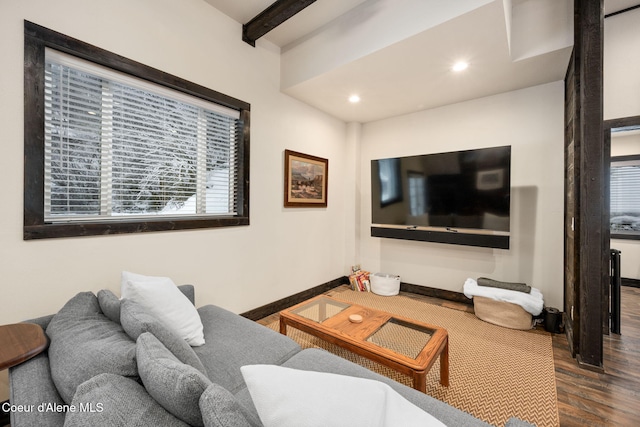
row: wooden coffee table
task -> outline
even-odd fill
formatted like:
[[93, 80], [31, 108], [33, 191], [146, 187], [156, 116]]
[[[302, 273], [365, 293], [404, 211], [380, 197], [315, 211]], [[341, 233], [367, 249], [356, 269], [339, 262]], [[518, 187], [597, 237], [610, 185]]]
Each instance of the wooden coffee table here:
[[[280, 312], [280, 333], [286, 335], [288, 325], [334, 344], [402, 373], [412, 377], [414, 389], [426, 392], [426, 376], [438, 356], [440, 357], [440, 383], [445, 386], [449, 385], [448, 332], [443, 328], [370, 308], [340, 301], [327, 296], [321, 295]], [[362, 321], [356, 324], [349, 319], [351, 315], [362, 316]]]

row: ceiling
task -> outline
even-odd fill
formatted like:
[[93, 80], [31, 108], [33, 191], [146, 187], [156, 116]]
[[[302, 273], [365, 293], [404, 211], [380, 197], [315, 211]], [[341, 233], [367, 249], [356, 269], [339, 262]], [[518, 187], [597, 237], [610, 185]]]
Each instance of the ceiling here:
[[[368, 122], [556, 81], [563, 80], [571, 52], [573, 36], [573, 0], [413, 0], [318, 0], [258, 40], [258, 47], [263, 39], [279, 47], [281, 51], [281, 91], [347, 122]], [[203, 0], [241, 24], [246, 23], [270, 5], [274, 0]], [[605, 0], [605, 15], [639, 4], [640, 0]], [[451, 70], [453, 63], [460, 60], [468, 61], [469, 66], [465, 71], [456, 73]], [[348, 103], [348, 96], [358, 94], [362, 100], [357, 104]]]

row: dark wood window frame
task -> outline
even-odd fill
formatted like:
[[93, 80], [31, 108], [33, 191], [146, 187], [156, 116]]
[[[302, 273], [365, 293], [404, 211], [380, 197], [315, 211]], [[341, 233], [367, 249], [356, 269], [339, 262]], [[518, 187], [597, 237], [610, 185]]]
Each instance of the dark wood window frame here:
[[[99, 48], [25, 20], [24, 71], [24, 219], [23, 236], [24, 240], [51, 238], [193, 229], [249, 225], [249, 190], [250, 104]], [[170, 218], [117, 221], [99, 221], [70, 223], [47, 223], [44, 219], [44, 165], [45, 159], [44, 146], [45, 142], [44, 127], [44, 87], [45, 47], [54, 49], [165, 87], [233, 109], [240, 113], [241, 139], [239, 146], [238, 181], [238, 197], [237, 214], [231, 216], [196, 218]]]

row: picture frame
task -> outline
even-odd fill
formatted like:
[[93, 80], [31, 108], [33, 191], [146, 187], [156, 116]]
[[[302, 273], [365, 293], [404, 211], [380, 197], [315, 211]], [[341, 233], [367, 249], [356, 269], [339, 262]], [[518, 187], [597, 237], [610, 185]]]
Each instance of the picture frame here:
[[328, 159], [301, 153], [290, 150], [285, 150], [284, 163], [284, 207], [327, 207], [328, 173]]

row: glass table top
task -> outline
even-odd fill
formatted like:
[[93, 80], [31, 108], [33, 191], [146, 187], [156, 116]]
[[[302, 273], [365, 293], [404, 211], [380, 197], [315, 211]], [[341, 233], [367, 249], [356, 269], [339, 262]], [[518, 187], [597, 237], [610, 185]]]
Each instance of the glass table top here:
[[321, 323], [333, 316], [334, 316], [351, 306], [350, 304], [334, 300], [330, 298], [323, 297], [302, 306], [292, 311], [295, 314], [316, 322]]
[[366, 341], [411, 358], [415, 360], [434, 334], [434, 330], [393, 318], [391, 318], [366, 339]]

